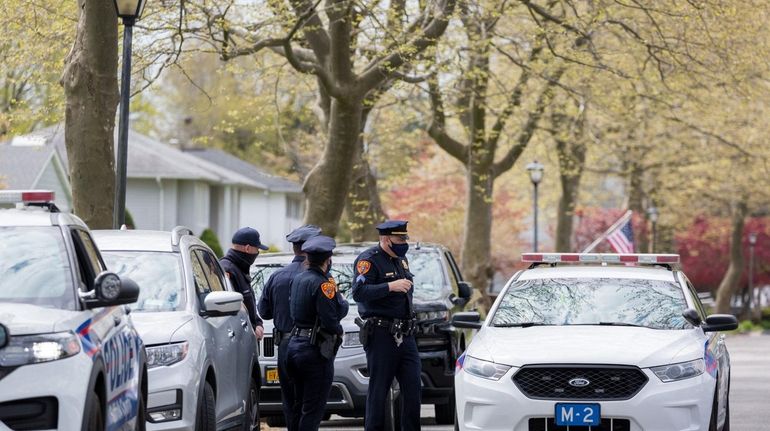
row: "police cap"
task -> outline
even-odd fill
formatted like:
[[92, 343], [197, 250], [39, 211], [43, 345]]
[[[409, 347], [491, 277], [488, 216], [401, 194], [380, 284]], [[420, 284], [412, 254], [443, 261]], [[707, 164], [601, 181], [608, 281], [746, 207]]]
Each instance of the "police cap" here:
[[235, 232], [232, 238], [232, 244], [245, 245], [249, 245], [253, 247], [256, 247], [262, 250], [267, 250], [270, 248], [260, 243], [260, 235], [257, 230], [250, 227], [244, 227]]
[[309, 239], [316, 236], [320, 235], [322, 230], [318, 226], [312, 225], [304, 225], [294, 230], [286, 236], [287, 241], [291, 243], [304, 243]]
[[405, 239], [409, 238], [407, 231], [407, 225], [408, 221], [400, 220], [388, 220], [376, 226], [376, 228], [380, 235], [394, 235], [401, 236]]
[[318, 235], [306, 240], [301, 249], [305, 253], [318, 255], [331, 254], [333, 250], [336, 246], [335, 240], [327, 236]]

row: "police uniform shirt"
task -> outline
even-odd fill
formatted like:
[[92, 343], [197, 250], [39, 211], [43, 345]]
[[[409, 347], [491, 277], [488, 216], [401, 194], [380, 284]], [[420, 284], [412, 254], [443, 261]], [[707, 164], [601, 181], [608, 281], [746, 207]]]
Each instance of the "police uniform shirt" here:
[[376, 317], [402, 319], [411, 319], [411, 309], [414, 287], [410, 288], [406, 294], [397, 292], [389, 292], [388, 283], [399, 279], [413, 280], [413, 276], [409, 269], [408, 259], [399, 257], [392, 257], [378, 245], [365, 250], [354, 262], [355, 278], [353, 285], [353, 298], [358, 304], [359, 312], [362, 318]]
[[291, 264], [274, 272], [269, 278], [263, 289], [261, 297], [258, 304], [258, 312], [263, 319], [273, 319], [274, 326], [277, 330], [285, 333], [290, 332], [294, 325], [290, 311], [290, 304], [291, 284], [293, 279], [304, 270], [305, 256], [295, 256]]
[[294, 278], [291, 288], [291, 298], [290, 303], [291, 315], [297, 328], [314, 328], [317, 319], [320, 326], [329, 332], [341, 335], [345, 333], [339, 321], [347, 315], [349, 306], [343, 295], [338, 292], [336, 284], [333, 279], [328, 278], [321, 270], [315, 267], [310, 267]]

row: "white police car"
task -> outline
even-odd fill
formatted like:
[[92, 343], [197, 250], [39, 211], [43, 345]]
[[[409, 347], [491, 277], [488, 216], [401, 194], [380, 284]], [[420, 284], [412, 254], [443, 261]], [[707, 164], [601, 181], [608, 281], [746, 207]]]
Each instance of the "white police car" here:
[[86, 225], [75, 216], [58, 212], [53, 203], [53, 192], [0, 191], [0, 206], [25, 203], [11, 209], [0, 209], [0, 323], [5, 336], [0, 351], [0, 429], [121, 430], [145, 430], [146, 372], [145, 349], [123, 304], [135, 302], [140, 290], [134, 282], [107, 271]]
[[458, 427], [462, 430], [567, 431], [624, 431], [729, 430], [730, 359], [720, 331], [736, 329], [736, 318], [727, 314], [707, 316], [692, 285], [681, 271], [674, 269], [679, 260], [679, 255], [544, 254], [524, 254], [524, 261], [531, 263], [530, 269], [518, 272], [507, 284], [490, 311], [485, 322], [480, 323], [478, 313], [457, 313], [452, 320], [456, 327], [481, 328], [464, 354], [458, 359], [455, 379]]

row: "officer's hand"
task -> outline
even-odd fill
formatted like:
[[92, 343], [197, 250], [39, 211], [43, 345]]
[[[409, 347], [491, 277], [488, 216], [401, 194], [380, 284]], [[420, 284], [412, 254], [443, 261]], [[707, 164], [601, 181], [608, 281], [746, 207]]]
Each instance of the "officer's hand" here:
[[260, 340], [263, 338], [264, 332], [264, 328], [261, 326], [256, 326], [254, 329], [255, 334], [257, 339]]
[[412, 282], [406, 279], [400, 279], [388, 283], [388, 287], [390, 292], [405, 293], [411, 288]]

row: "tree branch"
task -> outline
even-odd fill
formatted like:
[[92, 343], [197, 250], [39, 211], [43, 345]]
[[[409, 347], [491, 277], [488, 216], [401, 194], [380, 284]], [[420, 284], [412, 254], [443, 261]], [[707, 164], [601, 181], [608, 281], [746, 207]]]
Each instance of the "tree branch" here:
[[452, 138], [447, 132], [445, 126], [445, 116], [444, 107], [436, 74], [429, 79], [429, 93], [431, 104], [432, 115], [431, 122], [427, 131], [430, 137], [444, 150], [463, 164], [467, 163], [469, 156], [469, 147]]

